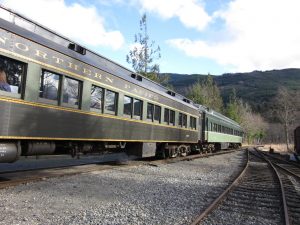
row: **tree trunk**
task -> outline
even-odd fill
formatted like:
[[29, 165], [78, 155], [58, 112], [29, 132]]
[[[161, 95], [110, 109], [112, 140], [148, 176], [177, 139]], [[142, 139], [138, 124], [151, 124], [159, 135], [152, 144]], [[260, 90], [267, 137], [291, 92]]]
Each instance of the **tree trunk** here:
[[289, 141], [288, 126], [286, 122], [284, 126], [285, 132], [285, 137], [286, 141], [287, 151], [289, 151]]

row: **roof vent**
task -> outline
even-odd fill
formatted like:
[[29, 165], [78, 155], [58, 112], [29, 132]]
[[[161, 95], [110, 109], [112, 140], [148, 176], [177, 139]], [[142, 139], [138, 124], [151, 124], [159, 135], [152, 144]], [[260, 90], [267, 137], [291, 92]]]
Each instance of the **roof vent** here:
[[70, 49], [80, 54], [85, 55], [86, 53], [86, 49], [81, 46], [74, 43], [70, 43], [68, 47]]
[[175, 96], [175, 93], [169, 90], [168, 89], [167, 94], [168, 94], [172, 96]]
[[142, 81], [142, 76], [135, 74], [131, 74], [131, 77], [134, 79], [139, 80], [137, 81]]
[[189, 103], [190, 103], [190, 100], [187, 99], [183, 99], [184, 102]]

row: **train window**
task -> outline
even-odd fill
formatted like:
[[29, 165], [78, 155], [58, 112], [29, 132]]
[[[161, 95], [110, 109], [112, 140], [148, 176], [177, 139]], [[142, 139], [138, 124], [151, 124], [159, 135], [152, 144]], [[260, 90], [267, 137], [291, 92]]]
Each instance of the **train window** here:
[[175, 111], [171, 110], [170, 111], [170, 124], [174, 126], [175, 126]]
[[153, 104], [149, 103], [147, 105], [147, 119], [152, 120], [153, 120], [154, 106]]
[[61, 77], [62, 76], [55, 73], [49, 71], [43, 70], [41, 74], [40, 83], [40, 90], [39, 97], [51, 100], [58, 101], [59, 92], [58, 92], [60, 84]]
[[190, 128], [194, 129], [194, 128], [195, 124], [194, 126], [195, 121], [194, 120], [195, 118], [191, 116], [190, 119]]
[[21, 94], [22, 88], [22, 82], [23, 82], [26, 70], [26, 64], [22, 62], [3, 56], [0, 55], [0, 91], [3, 91], [17, 94]]
[[75, 106], [79, 107], [79, 98], [81, 87], [81, 83], [77, 80], [71, 78], [66, 77], [64, 78], [63, 89], [62, 103], [69, 105], [67, 106]]
[[90, 108], [102, 112], [103, 108], [103, 96], [104, 92], [103, 88], [97, 87], [99, 86], [92, 85], [91, 92], [91, 101]]
[[161, 107], [156, 105], [155, 104], [154, 111], [154, 120], [160, 122], [161, 120]]
[[111, 114], [116, 114], [117, 104], [117, 93], [109, 90], [106, 90], [105, 97], [105, 112]]
[[142, 119], [142, 107], [143, 105], [141, 100], [135, 99], [134, 98], [133, 104], [134, 112], [133, 114], [136, 119]]
[[180, 126], [182, 126], [182, 120], [183, 114], [181, 113], [179, 113], [179, 117], [178, 124]]
[[183, 124], [182, 122], [183, 126], [183, 127], [187, 127], [187, 115], [183, 114]]
[[132, 107], [133, 99], [131, 97], [125, 96], [124, 97], [124, 115], [130, 116], [131, 118], [132, 114]]
[[179, 124], [178, 122], [179, 126], [186, 127], [187, 127], [187, 115], [180, 113], [179, 114], [179, 122], [178, 120]]
[[190, 126], [192, 129], [196, 129], [196, 118], [192, 117], [190, 117]]
[[190, 117], [190, 128], [193, 128], [194, 124], [193, 125], [194, 121], [194, 117]]
[[174, 127], [175, 123], [175, 111], [165, 108], [164, 113], [164, 121], [166, 124], [173, 125]]
[[166, 108], [164, 110], [164, 122], [168, 124], [169, 124], [170, 116], [170, 110]]

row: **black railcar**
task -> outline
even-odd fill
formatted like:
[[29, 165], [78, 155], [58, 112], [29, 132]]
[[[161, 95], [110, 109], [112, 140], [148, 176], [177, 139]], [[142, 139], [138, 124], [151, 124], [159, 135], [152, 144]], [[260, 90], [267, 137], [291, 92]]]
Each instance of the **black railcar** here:
[[108, 148], [125, 149], [128, 153], [142, 156], [151, 156], [158, 154], [173, 156], [179, 153], [184, 155], [193, 150], [201, 150], [205, 129], [203, 118], [205, 110], [184, 97], [146, 78], [141, 76], [110, 60], [85, 48], [70, 40], [18, 14], [0, 6], [0, 163], [13, 162], [21, 155], [33, 155], [71, 152], [71, 153], [100, 151]]

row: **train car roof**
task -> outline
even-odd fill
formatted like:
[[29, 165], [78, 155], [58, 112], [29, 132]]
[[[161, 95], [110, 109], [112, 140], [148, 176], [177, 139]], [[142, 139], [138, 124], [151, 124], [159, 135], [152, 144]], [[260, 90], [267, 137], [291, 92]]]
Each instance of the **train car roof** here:
[[[23, 36], [28, 39], [46, 46], [90, 65], [98, 68], [107, 72], [144, 88], [155, 92], [161, 95], [181, 103], [192, 108], [197, 109], [193, 102], [185, 97], [131, 70], [109, 59], [102, 55], [80, 45], [66, 37], [43, 26], [36, 22], [31, 20], [24, 16], [0, 4], [0, 25], [11, 31], [12, 28], [19, 35]], [[85, 51], [84, 55], [69, 49], [70, 44], [76, 45], [82, 47]]]

